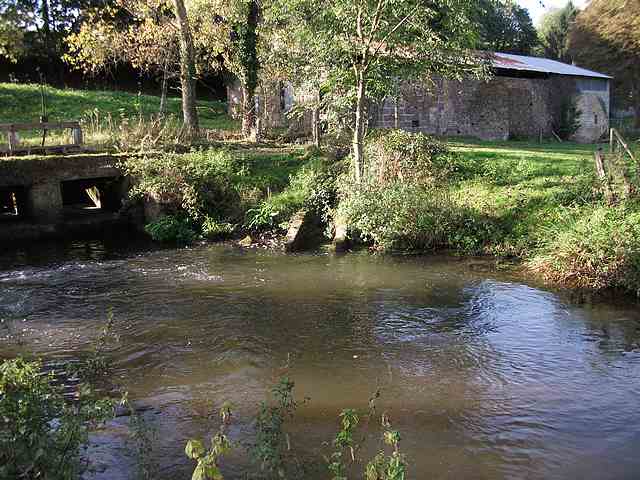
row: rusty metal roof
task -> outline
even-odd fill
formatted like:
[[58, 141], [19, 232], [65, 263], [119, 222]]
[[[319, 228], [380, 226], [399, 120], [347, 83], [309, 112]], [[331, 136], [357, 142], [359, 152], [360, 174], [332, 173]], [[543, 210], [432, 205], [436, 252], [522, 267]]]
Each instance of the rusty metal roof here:
[[611, 79], [612, 77], [603, 74], [578, 67], [574, 65], [566, 64], [558, 61], [537, 57], [525, 56], [502, 53], [494, 53], [492, 59], [494, 68], [525, 71], [538, 72], [552, 74], [597, 78], [606, 79]]

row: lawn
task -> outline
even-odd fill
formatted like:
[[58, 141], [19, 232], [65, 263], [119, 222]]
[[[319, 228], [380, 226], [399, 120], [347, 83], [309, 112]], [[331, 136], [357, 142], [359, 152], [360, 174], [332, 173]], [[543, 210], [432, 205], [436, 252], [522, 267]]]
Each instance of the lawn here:
[[488, 244], [490, 253], [508, 255], [525, 256], [545, 239], [545, 225], [552, 224], [562, 212], [576, 204], [576, 192], [594, 170], [593, 156], [599, 146], [568, 143], [550, 143], [454, 141], [450, 144], [455, 151], [477, 164], [481, 165], [480, 174], [458, 183], [453, 190], [461, 204], [476, 211], [491, 221], [498, 229], [492, 242]]
[[[91, 137], [92, 133], [90, 126], [97, 122], [103, 125], [120, 125], [124, 119], [129, 122], [140, 117], [149, 118], [158, 112], [160, 101], [158, 96], [134, 94], [126, 92], [59, 89], [47, 86], [45, 90], [45, 96], [49, 121], [83, 121], [86, 126], [86, 143], [95, 143]], [[33, 84], [0, 83], [0, 123], [25, 123], [39, 121], [42, 112], [40, 86]], [[238, 129], [238, 123], [226, 114], [226, 103], [218, 101], [199, 101], [197, 105], [201, 127], [205, 129], [227, 131]], [[169, 97], [167, 101], [167, 113], [181, 120], [181, 98]], [[21, 132], [21, 136], [26, 143], [32, 143], [41, 137], [41, 132]], [[61, 132], [53, 132], [52, 143], [65, 140]], [[2, 139], [0, 143], [4, 143], [7, 139]]]

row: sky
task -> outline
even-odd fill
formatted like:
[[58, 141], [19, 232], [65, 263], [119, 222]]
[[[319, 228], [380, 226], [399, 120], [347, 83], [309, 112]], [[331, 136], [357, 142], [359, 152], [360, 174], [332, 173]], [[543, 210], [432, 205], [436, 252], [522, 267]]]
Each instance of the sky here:
[[[547, 9], [556, 8], [561, 8], [567, 4], [567, 0], [542, 0], [544, 7], [540, 4], [540, 0], [518, 0], [518, 3], [522, 6], [528, 9], [533, 20], [536, 25], [542, 15]], [[578, 7], [581, 8], [585, 6], [588, 0], [574, 0], [574, 4]]]

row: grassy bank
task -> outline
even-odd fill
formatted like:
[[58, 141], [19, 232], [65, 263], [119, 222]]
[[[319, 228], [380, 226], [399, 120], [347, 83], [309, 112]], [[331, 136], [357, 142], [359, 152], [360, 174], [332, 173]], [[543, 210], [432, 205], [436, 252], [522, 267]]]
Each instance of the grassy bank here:
[[[311, 206], [328, 218], [337, 213], [346, 219], [353, 237], [381, 250], [451, 250], [464, 254], [488, 254], [522, 259], [527, 269], [551, 283], [578, 288], [640, 290], [640, 205], [628, 199], [613, 208], [605, 203], [594, 177], [593, 155], [598, 146], [569, 143], [489, 142], [457, 138], [435, 143], [404, 134], [394, 140], [395, 153], [378, 165], [374, 139], [368, 155], [374, 173], [365, 189], [359, 190], [346, 172], [336, 184], [336, 168], [322, 153], [291, 145], [256, 146], [235, 142], [217, 143], [215, 149], [205, 146], [186, 154], [171, 154], [129, 168], [141, 180], [139, 195], [151, 195], [165, 202], [178, 224], [163, 225], [173, 238], [187, 230], [186, 241], [201, 235], [212, 238], [233, 234], [279, 229], [298, 208]], [[179, 129], [180, 99], [169, 98], [168, 110], [176, 120], [160, 125], [139, 121], [153, 116], [159, 106], [159, 97], [115, 92], [46, 89], [51, 120], [84, 119], [89, 143], [143, 150], [157, 138], [170, 140]], [[31, 122], [40, 116], [40, 93], [37, 85], [0, 84], [0, 122]], [[239, 125], [227, 117], [220, 102], [199, 102], [202, 128], [233, 132]]]
[[[49, 121], [80, 121], [84, 124], [85, 142], [90, 145], [106, 145], [114, 142], [113, 136], [127, 137], [136, 129], [149, 131], [149, 125], [139, 126], [140, 120], [147, 120], [157, 115], [161, 99], [157, 96], [108, 91], [64, 89], [59, 89], [47, 86], [44, 90]], [[38, 121], [42, 114], [40, 85], [26, 84], [0, 83], [0, 123], [26, 123]], [[236, 130], [239, 124], [226, 114], [226, 104], [218, 101], [199, 101], [197, 106], [202, 129], [226, 132]], [[167, 97], [167, 107], [168, 125], [164, 125], [165, 133], [168, 137], [173, 129], [177, 131], [182, 114], [180, 97]], [[20, 133], [24, 143], [37, 143], [41, 138], [41, 132], [29, 131]], [[66, 139], [63, 132], [49, 132], [50, 144], [63, 143]], [[0, 144], [6, 143], [6, 139], [1, 139]]]
[[[599, 290], [617, 288], [640, 293], [640, 202], [626, 199], [615, 206], [606, 204], [594, 175], [593, 156], [598, 146], [566, 143], [486, 142], [451, 140], [442, 147], [444, 151], [420, 160], [418, 154], [410, 161], [403, 150], [419, 152], [418, 145], [408, 136], [391, 142], [395, 150], [382, 154], [379, 146], [370, 151], [369, 166], [375, 177], [362, 191], [345, 186], [341, 209], [354, 235], [383, 250], [451, 250], [463, 254], [488, 254], [522, 259], [525, 269], [551, 283], [563, 286]], [[425, 150], [439, 152], [440, 146], [426, 145]], [[388, 170], [392, 166], [392, 175], [382, 172], [379, 163]]]

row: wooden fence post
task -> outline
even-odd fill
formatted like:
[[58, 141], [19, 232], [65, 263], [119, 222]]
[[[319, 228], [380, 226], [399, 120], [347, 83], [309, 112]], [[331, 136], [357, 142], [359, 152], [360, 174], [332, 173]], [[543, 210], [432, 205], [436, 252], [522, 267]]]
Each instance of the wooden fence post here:
[[12, 125], [9, 129], [8, 133], [8, 137], [9, 151], [12, 152], [16, 150], [19, 144], [19, 139], [16, 130], [15, 130]]
[[596, 172], [604, 190], [604, 194], [607, 201], [610, 204], [614, 202], [614, 196], [610, 185], [608, 176], [604, 166], [603, 157], [602, 151], [598, 150], [595, 154], [595, 162]]
[[82, 128], [78, 125], [78, 126], [73, 128], [72, 131], [72, 141], [73, 145], [79, 146], [83, 144], [83, 135]]

